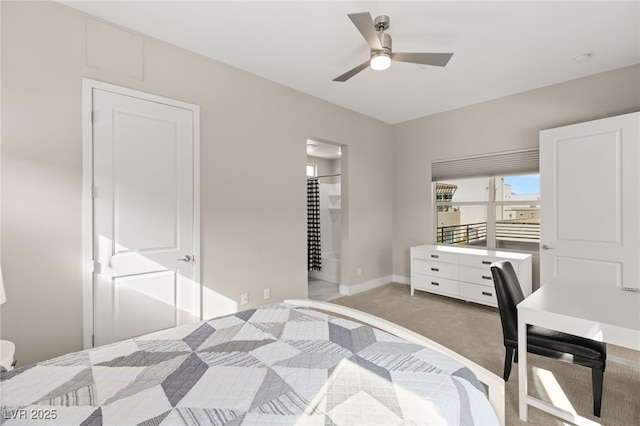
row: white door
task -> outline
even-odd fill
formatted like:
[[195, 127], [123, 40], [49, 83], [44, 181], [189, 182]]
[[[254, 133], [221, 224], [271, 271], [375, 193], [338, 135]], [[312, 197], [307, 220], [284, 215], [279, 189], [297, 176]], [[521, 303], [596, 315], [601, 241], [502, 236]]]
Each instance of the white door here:
[[194, 111], [160, 102], [93, 88], [92, 109], [93, 121], [93, 322], [94, 346], [121, 340], [173, 326], [194, 322], [200, 319], [200, 288], [195, 261], [199, 261], [195, 238], [197, 222], [194, 218], [194, 122]]
[[541, 248], [540, 253], [541, 285], [555, 277], [605, 285], [640, 289], [640, 211], [639, 207], [640, 187], [640, 154], [639, 143], [640, 113], [633, 113], [544, 131], [540, 132], [541, 226]]

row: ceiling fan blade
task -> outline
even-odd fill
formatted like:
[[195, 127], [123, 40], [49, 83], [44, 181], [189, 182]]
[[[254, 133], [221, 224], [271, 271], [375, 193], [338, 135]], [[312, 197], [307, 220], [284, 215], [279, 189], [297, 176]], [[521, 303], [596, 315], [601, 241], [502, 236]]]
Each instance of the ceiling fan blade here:
[[367, 61], [359, 65], [345, 73], [334, 79], [333, 80], [333, 81], [344, 82], [346, 81], [361, 71], [365, 69], [370, 65], [370, 61], [368, 59]]
[[364, 13], [348, 14], [348, 16], [367, 42], [372, 50], [382, 50], [382, 46], [379, 38], [374, 26], [374, 23], [370, 13], [366, 12]]
[[399, 52], [397, 53], [392, 53], [391, 58], [396, 61], [405, 62], [428, 65], [439, 66], [445, 67], [454, 53], [411, 53]]

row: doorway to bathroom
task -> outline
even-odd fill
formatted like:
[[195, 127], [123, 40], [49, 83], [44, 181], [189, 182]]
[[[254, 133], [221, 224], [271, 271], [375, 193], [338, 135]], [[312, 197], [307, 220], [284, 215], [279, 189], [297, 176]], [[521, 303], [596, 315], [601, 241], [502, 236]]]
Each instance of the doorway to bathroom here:
[[308, 242], [307, 246], [308, 264], [308, 297], [313, 300], [328, 301], [340, 296], [339, 290], [341, 281], [342, 261], [343, 196], [342, 186], [343, 152], [344, 146], [315, 139], [307, 139], [307, 212]]

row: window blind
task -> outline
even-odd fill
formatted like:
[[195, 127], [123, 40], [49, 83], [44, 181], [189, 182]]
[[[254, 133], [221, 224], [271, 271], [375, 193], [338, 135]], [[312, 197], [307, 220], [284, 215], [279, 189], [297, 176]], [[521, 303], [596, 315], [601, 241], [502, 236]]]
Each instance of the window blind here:
[[432, 177], [432, 181], [441, 181], [449, 179], [458, 179], [476, 177], [537, 173], [539, 172], [539, 148], [522, 150], [459, 158], [433, 161], [431, 165]]

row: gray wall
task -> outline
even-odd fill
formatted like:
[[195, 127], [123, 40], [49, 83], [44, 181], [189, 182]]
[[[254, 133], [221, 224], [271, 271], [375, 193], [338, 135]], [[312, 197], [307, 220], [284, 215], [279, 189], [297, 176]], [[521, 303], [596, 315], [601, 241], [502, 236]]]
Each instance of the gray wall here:
[[[394, 204], [393, 269], [395, 277], [409, 277], [409, 247], [420, 244], [433, 243], [435, 239], [432, 227], [431, 172], [431, 161], [436, 160], [537, 147], [539, 130], [546, 129], [640, 110], [640, 66], [636, 65], [522, 93], [483, 103], [402, 123], [393, 127], [394, 149]], [[537, 279], [537, 259], [534, 258], [534, 279]]]
[[[1, 258], [8, 301], [2, 307], [1, 337], [16, 342], [19, 365], [82, 349], [82, 230], [81, 226], [82, 174], [81, 105], [82, 76], [199, 105], [201, 109], [201, 257], [202, 281], [205, 287], [205, 315], [215, 315], [217, 297], [239, 302], [240, 293], [250, 293], [250, 307], [262, 304], [262, 288], [271, 287], [271, 302], [307, 296], [306, 246], [306, 138], [317, 138], [345, 144], [349, 155], [343, 169], [348, 183], [349, 205], [344, 220], [351, 224], [343, 255], [348, 266], [346, 286], [391, 275], [392, 210], [392, 130], [391, 126], [157, 40], [144, 36], [144, 79], [140, 81], [86, 67], [86, 15], [54, 2], [2, 2], [2, 191]], [[279, 183], [261, 191], [260, 182]], [[356, 276], [355, 266], [362, 266], [363, 276]]]

